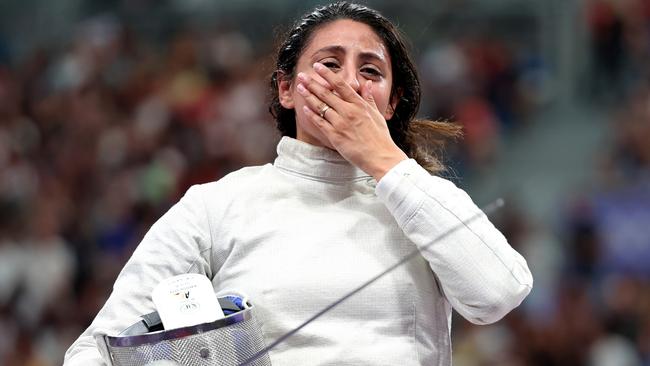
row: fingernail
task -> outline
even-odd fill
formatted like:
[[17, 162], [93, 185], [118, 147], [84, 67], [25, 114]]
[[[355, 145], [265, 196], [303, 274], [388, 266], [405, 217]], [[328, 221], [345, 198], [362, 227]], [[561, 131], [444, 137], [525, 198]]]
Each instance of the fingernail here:
[[303, 84], [299, 83], [297, 86], [297, 89], [299, 93], [304, 94], [308, 91], [306, 89], [303, 85]]
[[325, 66], [318, 62], [317, 62], [313, 64], [313, 68], [318, 71], [323, 69], [324, 67]]
[[301, 72], [301, 73], [298, 74], [298, 79], [301, 81], [305, 82], [309, 79], [307, 79], [307, 75]]

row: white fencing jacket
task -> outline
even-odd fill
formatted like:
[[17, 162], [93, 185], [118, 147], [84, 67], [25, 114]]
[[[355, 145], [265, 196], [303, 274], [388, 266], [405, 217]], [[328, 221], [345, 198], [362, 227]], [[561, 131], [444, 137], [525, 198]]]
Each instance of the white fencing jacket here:
[[200, 273], [210, 278], [217, 293], [237, 292], [245, 294], [255, 306], [268, 345], [350, 291], [397, 262], [418, 247], [420, 254], [322, 316], [270, 351], [272, 365], [451, 365], [450, 321], [452, 308], [474, 324], [494, 323], [521, 303], [532, 287], [532, 277], [525, 261], [465, 193], [449, 181], [430, 175], [413, 160], [401, 161], [378, 182], [333, 151], [284, 137], [278, 145], [278, 156], [273, 164], [241, 169], [218, 181], [191, 187], [182, 199], [153, 225], [117, 278], [112, 294], [91, 325], [68, 350], [65, 357], [65, 365], [103, 365], [93, 335], [115, 334], [137, 321], [140, 315], [154, 311], [150, 292], [163, 279], [182, 273]]

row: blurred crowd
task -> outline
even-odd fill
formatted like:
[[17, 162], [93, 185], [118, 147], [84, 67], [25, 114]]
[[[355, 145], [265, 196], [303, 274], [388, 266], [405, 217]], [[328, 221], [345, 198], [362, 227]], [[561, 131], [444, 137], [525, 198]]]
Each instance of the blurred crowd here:
[[464, 138], [454, 155], [453, 167], [461, 176], [465, 171], [490, 168], [499, 156], [501, 140], [527, 124], [530, 116], [540, 106], [547, 102], [546, 87], [548, 81], [547, 71], [540, 54], [532, 45], [513, 44], [489, 33], [485, 34], [469, 32], [448, 40], [437, 42], [427, 48], [419, 63], [422, 75], [424, 99], [421, 113], [436, 119], [452, 121], [464, 125]]
[[[159, 44], [144, 42], [116, 16], [99, 16], [80, 23], [70, 44], [36, 48], [17, 63], [0, 42], [0, 330], [0, 365], [60, 365], [64, 351], [88, 325], [109, 294], [115, 277], [148, 228], [193, 184], [215, 180], [242, 166], [272, 162], [279, 137], [266, 107], [272, 50], [258, 47], [234, 28], [200, 32], [189, 29], [178, 31]], [[650, 90], [647, 77], [650, 63], [650, 8], [644, 0], [616, 1], [592, 0], [586, 10], [594, 54], [588, 98], [614, 100], [611, 140], [604, 141], [597, 178], [565, 207], [558, 207], [558, 226], [544, 229], [527, 220], [523, 211], [511, 206], [497, 222], [513, 245], [525, 255], [535, 275], [535, 289], [523, 306], [496, 325], [484, 327], [470, 326], [459, 318], [455, 320], [454, 353], [455, 365], [650, 365], [650, 224]], [[533, 49], [484, 34], [468, 34], [427, 46], [418, 58], [425, 96], [421, 113], [425, 116], [453, 120], [464, 125], [466, 136], [449, 158], [457, 172], [488, 169], [499, 157], [499, 144], [515, 135], [542, 104], [549, 102], [545, 84], [549, 71]]]
[[650, 365], [650, 1], [640, 0], [619, 1], [594, 0], [586, 2], [585, 15], [589, 32], [590, 50], [589, 69], [582, 87], [587, 105], [607, 106], [611, 116], [594, 167], [575, 167], [581, 169], [594, 169], [592, 179], [579, 187], [567, 187], [566, 202], [557, 204], [556, 226], [545, 230], [527, 218], [521, 208], [509, 207], [499, 221], [500, 226], [510, 241], [520, 249], [529, 262], [535, 278], [534, 289], [522, 308], [506, 317], [505, 321], [489, 327], [472, 327], [458, 319], [459, 333], [463, 334], [455, 345], [455, 365], [552, 365], [635, 366]]
[[135, 42], [127, 30], [112, 17], [100, 17], [80, 24], [74, 42], [63, 49], [39, 49], [18, 65], [0, 65], [0, 323], [4, 333], [0, 340], [0, 365], [52, 365], [61, 363], [63, 352], [89, 323], [109, 293], [118, 271], [151, 224], [193, 184], [215, 180], [240, 166], [265, 163], [272, 160], [277, 136], [264, 103], [267, 91], [263, 71], [249, 42], [238, 33], [226, 31], [200, 35], [187, 31], [177, 33], [159, 51]]

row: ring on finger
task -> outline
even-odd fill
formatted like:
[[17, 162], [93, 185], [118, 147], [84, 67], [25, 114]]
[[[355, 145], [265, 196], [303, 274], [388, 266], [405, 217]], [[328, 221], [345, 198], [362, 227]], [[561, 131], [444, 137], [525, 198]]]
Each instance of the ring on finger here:
[[325, 118], [325, 114], [330, 108], [330, 106], [326, 104], [322, 104], [324, 105], [320, 108], [319, 109], [319, 115], [321, 118]]

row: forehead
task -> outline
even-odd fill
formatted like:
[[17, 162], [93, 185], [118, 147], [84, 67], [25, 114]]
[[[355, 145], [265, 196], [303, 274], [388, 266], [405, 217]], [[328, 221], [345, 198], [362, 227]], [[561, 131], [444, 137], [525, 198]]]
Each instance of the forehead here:
[[315, 31], [305, 51], [307, 53], [332, 45], [342, 46], [347, 49], [363, 51], [371, 51], [388, 58], [389, 54], [382, 40], [371, 27], [363, 23], [347, 19], [342, 19], [326, 24]]

